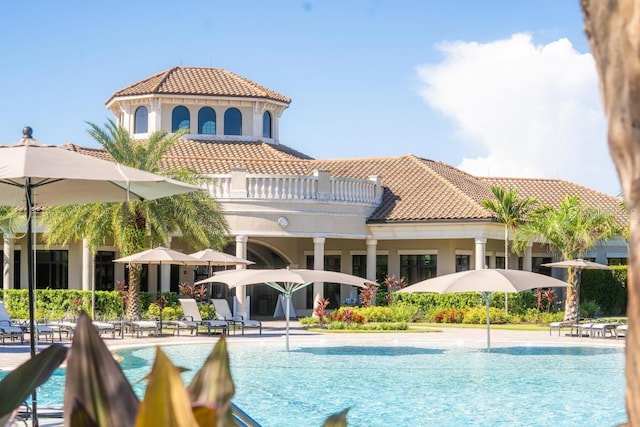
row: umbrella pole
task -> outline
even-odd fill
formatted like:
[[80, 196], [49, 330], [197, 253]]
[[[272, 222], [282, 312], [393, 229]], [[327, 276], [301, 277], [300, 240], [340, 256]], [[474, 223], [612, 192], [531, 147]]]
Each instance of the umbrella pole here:
[[288, 353], [289, 349], [289, 325], [290, 307], [291, 293], [289, 292], [285, 292], [285, 308], [286, 330], [286, 350]]
[[[32, 221], [33, 217], [32, 206], [32, 193], [31, 180], [27, 176], [25, 189], [26, 193], [27, 225], [26, 235], [27, 240], [28, 264], [28, 294], [29, 302], [28, 306], [29, 310], [30, 352], [32, 359], [36, 354], [35, 312], [34, 269], [33, 241], [32, 236]], [[37, 403], [36, 388], [32, 393], [32, 418], [33, 426], [38, 426], [37, 409]]]
[[489, 292], [483, 292], [484, 297], [485, 297], [486, 310], [486, 314], [487, 336], [487, 349], [489, 352], [491, 347], [490, 344], [490, 299], [491, 293]]

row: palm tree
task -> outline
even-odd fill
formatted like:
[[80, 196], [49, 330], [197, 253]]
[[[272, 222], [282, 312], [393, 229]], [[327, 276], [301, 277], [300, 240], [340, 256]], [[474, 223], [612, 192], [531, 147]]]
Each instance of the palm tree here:
[[[225, 245], [228, 226], [217, 202], [205, 192], [194, 192], [150, 201], [121, 203], [98, 203], [46, 208], [42, 218], [47, 225], [45, 236], [47, 244], [67, 244], [87, 238], [89, 247], [94, 251], [106, 242], [112, 242], [123, 257], [159, 244], [166, 244], [171, 233], [177, 232], [192, 244], [196, 250], [208, 247], [220, 249]], [[153, 173], [167, 175], [185, 182], [196, 184], [205, 182], [205, 178], [186, 170], [178, 169], [164, 171], [159, 168], [160, 160], [185, 131], [172, 134], [162, 131], [153, 132], [145, 142], [134, 140], [125, 129], [109, 120], [104, 129], [90, 122], [88, 132], [112, 157], [116, 162]], [[126, 316], [131, 318], [140, 317], [139, 301], [141, 265], [130, 265]]]
[[0, 233], [6, 236], [14, 234], [16, 230], [17, 230], [25, 224], [25, 217], [24, 212], [19, 209], [14, 207], [4, 206], [0, 206]]
[[[529, 215], [526, 223], [517, 229], [515, 237], [515, 247], [520, 252], [529, 241], [536, 240], [544, 243], [551, 251], [557, 253], [564, 261], [583, 257], [587, 251], [599, 241], [607, 240], [621, 233], [621, 227], [616, 221], [614, 214], [582, 204], [579, 196], [567, 196], [560, 204], [557, 209], [545, 205]], [[575, 319], [578, 315], [579, 282], [577, 274], [573, 269], [569, 269], [567, 296], [565, 303], [565, 319]]]
[[[531, 196], [523, 199], [518, 199], [518, 192], [515, 188], [508, 191], [501, 187], [492, 185], [491, 190], [496, 200], [490, 199], [483, 200], [482, 205], [494, 213], [497, 221], [504, 224], [505, 265], [505, 269], [509, 269], [509, 233], [515, 231], [518, 226], [521, 225], [526, 216], [539, 202], [537, 198]], [[505, 292], [505, 312], [508, 312], [508, 296]]]

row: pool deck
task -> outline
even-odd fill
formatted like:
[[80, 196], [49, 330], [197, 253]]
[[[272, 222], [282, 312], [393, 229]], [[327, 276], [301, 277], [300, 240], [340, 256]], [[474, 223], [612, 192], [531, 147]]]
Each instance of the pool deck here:
[[[393, 345], [437, 347], [451, 347], [486, 348], [486, 329], [444, 327], [438, 332], [413, 332], [355, 333], [306, 331], [297, 321], [290, 321], [290, 349], [306, 346], [356, 345], [360, 346], [375, 345]], [[580, 346], [625, 348], [625, 338], [597, 338], [568, 336], [568, 330], [556, 331], [526, 331], [491, 329], [491, 347], [532, 346]], [[105, 338], [104, 341], [110, 349], [116, 350], [121, 348], [189, 343], [214, 343], [219, 339], [219, 335], [191, 335], [187, 332], [178, 336], [167, 334], [160, 336], [149, 336], [117, 338]], [[285, 322], [281, 320], [263, 321], [263, 331], [261, 336], [255, 329], [247, 329], [244, 335], [231, 333], [228, 337], [229, 346], [234, 342], [250, 343], [279, 342], [285, 347]], [[0, 344], [0, 370], [12, 370], [30, 357], [30, 344], [26, 340], [24, 345], [7, 342], [4, 346]], [[40, 419], [40, 426], [58, 426], [63, 424], [60, 419]], [[41, 342], [39, 351], [49, 345]], [[70, 341], [63, 339], [62, 344], [70, 346]]]

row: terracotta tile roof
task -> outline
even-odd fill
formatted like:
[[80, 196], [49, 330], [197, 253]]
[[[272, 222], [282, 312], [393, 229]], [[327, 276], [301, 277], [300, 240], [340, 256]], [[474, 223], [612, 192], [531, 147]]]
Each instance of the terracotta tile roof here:
[[105, 104], [109, 104], [114, 97], [155, 94], [184, 95], [220, 96], [231, 97], [242, 97], [268, 99], [289, 104], [291, 103], [291, 99], [285, 96], [229, 71], [216, 68], [182, 67], [175, 67], [149, 77], [115, 92]]
[[490, 220], [492, 215], [477, 202], [479, 195], [487, 194], [488, 190], [485, 184], [472, 176], [443, 163], [408, 155], [395, 158], [328, 160], [312, 162], [315, 169], [326, 169], [331, 171], [332, 175], [365, 179], [372, 175], [382, 176], [384, 188], [382, 203], [369, 218], [369, 222], [390, 222], [468, 219]]
[[620, 199], [596, 191], [583, 186], [559, 179], [504, 178], [484, 177], [479, 179], [488, 184], [489, 187], [496, 185], [508, 189], [516, 188], [520, 197], [527, 197], [532, 196], [536, 197], [543, 203], [551, 206], [557, 208], [564, 199], [568, 196], [579, 196], [582, 202], [589, 206], [596, 207], [615, 214], [619, 221], [623, 223], [628, 221], [628, 215], [619, 207]]
[[[493, 184], [509, 188], [517, 188], [521, 196], [535, 195], [544, 203], [556, 206], [568, 195], [579, 195], [585, 203], [616, 213], [623, 222], [627, 216], [617, 207], [618, 199], [566, 181], [549, 179], [495, 178], [476, 177], [443, 163], [410, 155], [387, 158], [371, 158], [316, 160], [284, 145], [275, 145], [262, 142], [239, 142], [180, 140], [163, 159], [161, 167], [165, 169], [187, 168], [203, 174], [227, 174], [235, 167], [245, 167], [249, 173], [270, 174], [309, 175], [319, 169], [329, 170], [333, 176], [366, 179], [373, 175], [382, 176], [384, 189], [382, 202], [369, 218], [368, 222], [411, 222], [469, 220], [491, 221], [493, 217], [491, 212], [482, 207], [482, 201], [493, 197], [490, 188]], [[86, 148], [66, 144], [65, 148], [102, 158], [110, 157], [101, 149]]]

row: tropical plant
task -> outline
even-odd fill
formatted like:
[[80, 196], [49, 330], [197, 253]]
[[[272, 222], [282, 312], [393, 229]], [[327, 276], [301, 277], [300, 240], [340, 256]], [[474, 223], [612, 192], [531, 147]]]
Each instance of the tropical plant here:
[[[586, 252], [598, 242], [607, 240], [619, 233], [621, 229], [613, 214], [583, 204], [578, 196], [567, 196], [560, 204], [557, 209], [546, 205], [541, 207], [529, 215], [527, 221], [516, 230], [514, 245], [519, 253], [532, 240], [540, 241], [564, 260], [570, 260], [576, 258], [583, 258]], [[579, 290], [579, 278], [575, 269], [569, 269], [567, 296], [565, 303], [565, 320], [577, 319], [577, 313]]]
[[324, 325], [326, 316], [327, 315], [326, 310], [326, 309], [329, 304], [329, 299], [325, 298], [323, 298], [318, 301], [316, 306], [314, 310], [314, 317], [316, 317], [320, 325]]
[[377, 290], [377, 286], [373, 283], [366, 283], [364, 288], [360, 288], [360, 299], [362, 307], [368, 307], [372, 305], [372, 303], [375, 299]]
[[24, 212], [14, 207], [0, 206], [0, 232], [6, 236], [11, 235], [17, 230], [24, 225], [26, 220]]
[[[177, 232], [197, 249], [208, 247], [219, 249], [225, 244], [228, 226], [217, 202], [205, 192], [193, 192], [150, 201], [114, 203], [100, 203], [46, 208], [43, 214], [43, 220], [47, 225], [45, 236], [47, 244], [65, 244], [86, 239], [93, 252], [107, 241], [111, 241], [123, 257], [160, 244], [167, 244], [170, 234]], [[159, 161], [181, 137], [185, 131], [169, 134], [165, 130], [151, 133], [147, 141], [137, 141], [122, 127], [109, 120], [104, 129], [90, 122], [88, 132], [106, 151], [115, 161], [124, 165], [154, 173], [167, 175], [178, 180], [194, 184], [204, 184], [207, 180], [203, 177], [184, 169], [161, 170]], [[128, 286], [127, 317], [136, 318], [141, 314], [139, 304], [141, 265], [131, 265], [129, 269]]]
[[[122, 370], [98, 333], [87, 314], [83, 312], [80, 316], [67, 361], [67, 368], [64, 397], [64, 413], [65, 425], [72, 427], [89, 426], [173, 426], [177, 427], [208, 426], [235, 426], [231, 399], [236, 391], [231, 375], [225, 337], [221, 337], [189, 385], [185, 388], [180, 373], [186, 369], [176, 367], [158, 346], [150, 375], [146, 377], [148, 381], [143, 400], [139, 401]], [[0, 395], [7, 397], [0, 400], [0, 425], [5, 425], [11, 418], [15, 410], [34, 389], [44, 382], [64, 360], [68, 350], [62, 345], [52, 345], [16, 369], [0, 382]], [[328, 418], [323, 426], [346, 427], [347, 409]]]
[[[540, 202], [536, 197], [527, 197], [523, 199], [518, 199], [518, 189], [513, 189], [507, 190], [498, 186], [492, 186], [491, 190], [496, 200], [490, 199], [483, 200], [482, 205], [494, 213], [497, 222], [504, 224], [504, 239], [505, 269], [509, 269], [509, 250], [510, 232], [514, 232], [518, 226], [522, 224], [528, 213]], [[505, 312], [508, 313], [508, 294], [505, 292]]]

